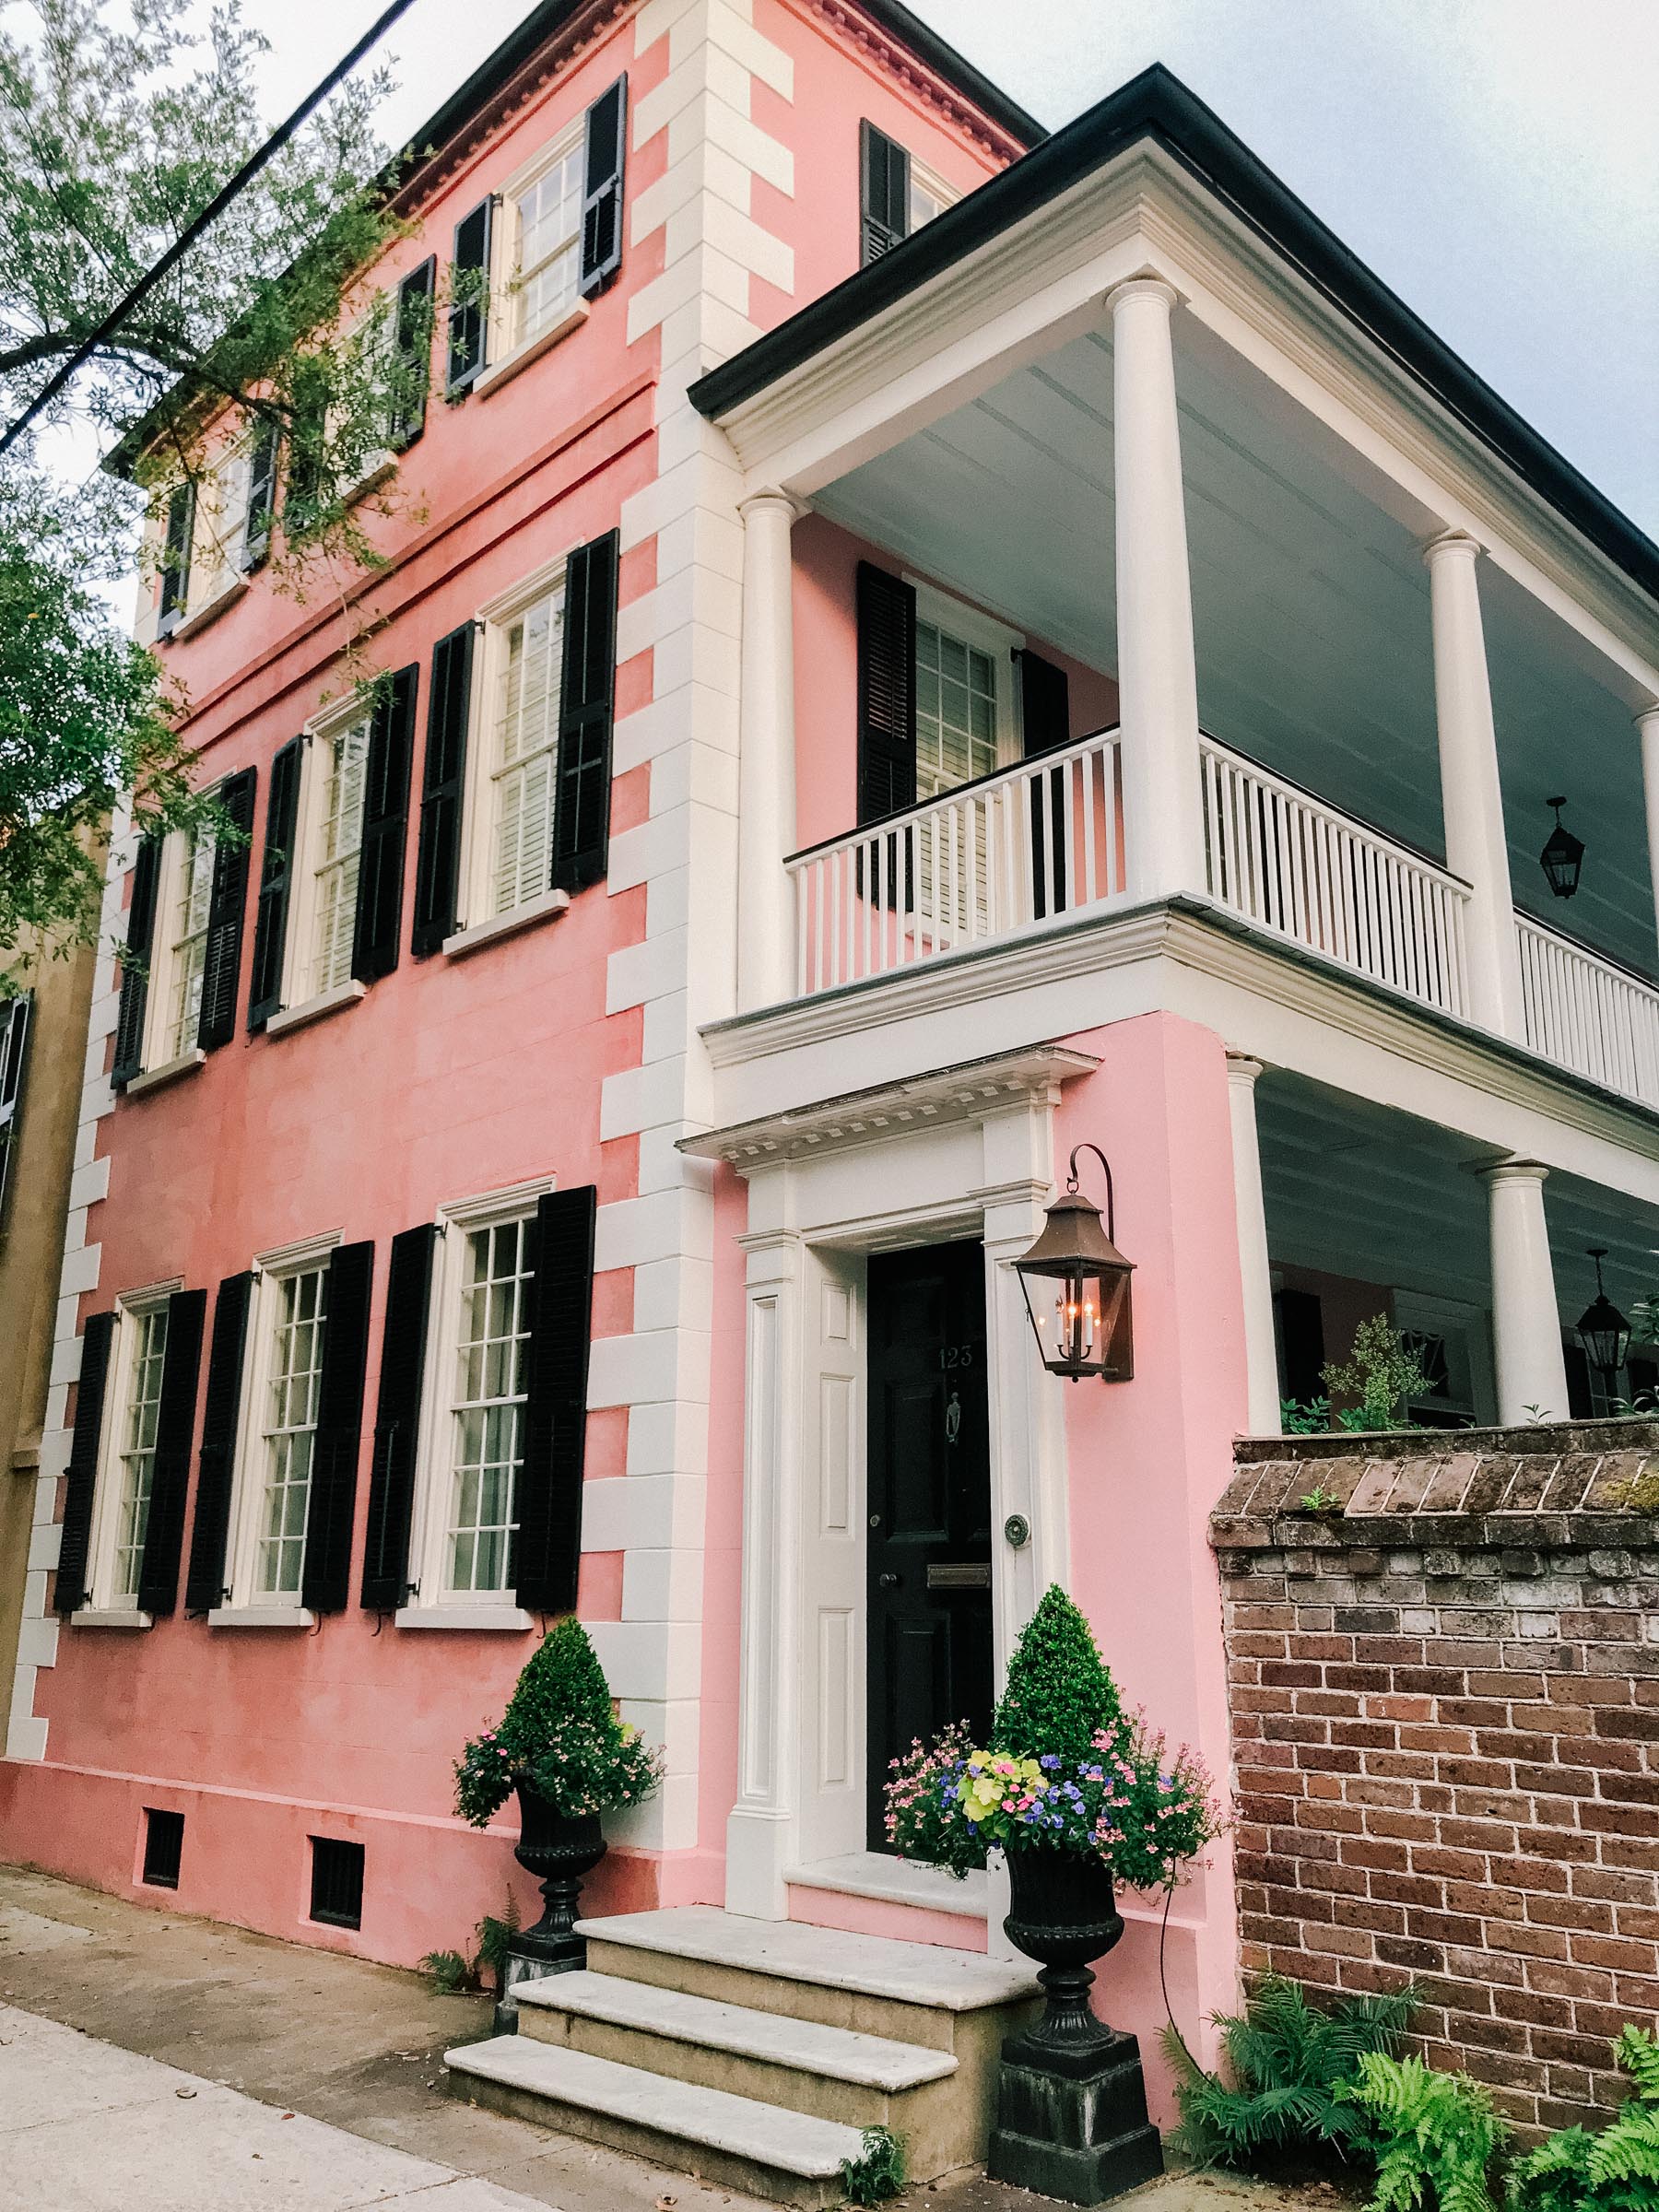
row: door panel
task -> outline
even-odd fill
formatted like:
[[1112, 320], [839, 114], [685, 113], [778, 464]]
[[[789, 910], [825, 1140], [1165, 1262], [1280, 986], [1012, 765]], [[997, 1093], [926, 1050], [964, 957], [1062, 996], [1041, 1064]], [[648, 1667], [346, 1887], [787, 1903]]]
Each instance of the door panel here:
[[990, 1495], [983, 1249], [975, 1241], [871, 1257], [868, 1265], [867, 1332], [868, 1481], [868, 1849], [886, 1850], [883, 1793], [892, 1758], [959, 1719], [982, 1737], [990, 1720], [993, 1687]]
[[796, 1751], [801, 1792], [801, 1851], [807, 1860], [842, 1855], [862, 1848], [865, 1824], [865, 1755], [866, 1666], [864, 1632], [865, 1538], [863, 1370], [863, 1257], [814, 1250], [807, 1254], [803, 1287], [803, 1406], [809, 1410], [803, 1444], [803, 1688], [801, 1742]]

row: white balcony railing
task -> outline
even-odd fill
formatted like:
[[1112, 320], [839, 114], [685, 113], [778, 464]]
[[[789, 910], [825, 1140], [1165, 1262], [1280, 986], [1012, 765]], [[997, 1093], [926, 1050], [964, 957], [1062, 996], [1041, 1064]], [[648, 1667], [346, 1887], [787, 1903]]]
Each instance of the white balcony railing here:
[[794, 855], [786, 864], [795, 892], [797, 995], [813, 994], [1016, 935], [1032, 925], [1083, 914], [1124, 891], [1124, 873], [1116, 732], [1112, 730], [955, 789], [915, 807]]
[[1646, 1104], [1659, 1107], [1659, 991], [1647, 982], [1525, 917], [1518, 917], [1526, 1042], [1532, 1051], [1557, 1065], [1571, 1070]]
[[1340, 813], [1206, 737], [1201, 747], [1207, 877], [1211, 895], [1246, 919], [1446, 1014], [1464, 1018], [1467, 1008], [1465, 932], [1468, 890], [1460, 880], [1414, 851]]

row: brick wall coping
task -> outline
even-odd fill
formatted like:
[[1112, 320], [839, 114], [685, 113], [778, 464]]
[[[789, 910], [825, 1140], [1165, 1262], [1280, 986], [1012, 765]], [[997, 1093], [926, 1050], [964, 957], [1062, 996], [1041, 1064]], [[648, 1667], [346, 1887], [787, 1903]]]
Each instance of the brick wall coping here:
[[[1303, 1552], [1379, 1547], [1646, 1549], [1659, 1546], [1659, 1419], [1625, 1419], [1465, 1431], [1408, 1432], [1241, 1440], [1235, 1449], [1235, 1475], [1210, 1518], [1210, 1542], [1218, 1549], [1284, 1548]], [[1299, 1499], [1317, 1487], [1338, 1500], [1338, 1508], [1316, 1514], [1300, 1509]]]

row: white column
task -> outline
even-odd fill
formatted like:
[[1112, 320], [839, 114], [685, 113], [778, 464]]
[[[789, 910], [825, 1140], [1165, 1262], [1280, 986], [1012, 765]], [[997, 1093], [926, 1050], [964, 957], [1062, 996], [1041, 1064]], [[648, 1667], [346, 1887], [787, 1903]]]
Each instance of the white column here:
[[1261, 1169], [1254, 1087], [1263, 1070], [1261, 1063], [1241, 1053], [1229, 1051], [1227, 1057], [1247, 1372], [1249, 1434], [1272, 1436], [1280, 1433], [1280, 1407], [1271, 1277]]
[[1454, 530], [1434, 538], [1424, 550], [1430, 575], [1433, 665], [1447, 865], [1472, 888], [1465, 925], [1469, 1009], [1475, 1020], [1503, 1036], [1520, 1041], [1524, 1036], [1520, 955], [1516, 934], [1496, 739], [1476, 565], [1480, 549], [1473, 536]]
[[1655, 904], [1656, 924], [1659, 927], [1659, 703], [1641, 711], [1635, 719], [1640, 737], [1651, 878]]
[[787, 494], [769, 488], [740, 503], [745, 526], [740, 684], [737, 1003], [741, 1012], [792, 997], [794, 990], [794, 933], [791, 887], [782, 864], [795, 843], [795, 761], [791, 529], [799, 509]]
[[1127, 875], [1132, 890], [1144, 898], [1204, 889], [1198, 717], [1191, 591], [1171, 321], [1177, 296], [1171, 285], [1153, 277], [1136, 277], [1110, 293], [1114, 361], [1114, 465], [1117, 651]]
[[1481, 1171], [1488, 1189], [1495, 1363], [1500, 1423], [1522, 1426], [1538, 1418], [1565, 1418], [1569, 1410], [1562, 1339], [1543, 1197], [1547, 1170], [1536, 1161], [1511, 1158]]

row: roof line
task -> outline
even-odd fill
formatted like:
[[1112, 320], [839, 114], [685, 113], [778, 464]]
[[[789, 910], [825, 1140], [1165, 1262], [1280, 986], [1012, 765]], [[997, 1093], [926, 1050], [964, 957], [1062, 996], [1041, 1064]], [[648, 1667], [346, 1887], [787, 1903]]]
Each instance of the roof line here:
[[1650, 596], [1659, 600], [1659, 547], [1444, 343], [1193, 91], [1157, 63], [898, 245], [695, 382], [688, 396], [703, 415], [714, 419], [740, 406], [1039, 209], [1144, 138], [1153, 140], [1230, 209]]

